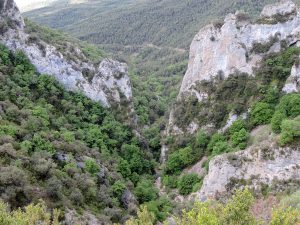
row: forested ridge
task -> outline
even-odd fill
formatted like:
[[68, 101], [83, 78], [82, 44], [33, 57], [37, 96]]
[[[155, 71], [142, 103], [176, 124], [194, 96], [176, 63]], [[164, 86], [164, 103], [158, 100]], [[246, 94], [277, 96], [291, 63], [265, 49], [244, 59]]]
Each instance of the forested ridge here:
[[[81, 4], [68, 4], [64, 1], [59, 1], [48, 7], [27, 12], [25, 16], [40, 24], [46, 25], [66, 32], [80, 39], [96, 44], [117, 59], [128, 63], [131, 69], [130, 73], [134, 83], [135, 93], [142, 93], [134, 96], [138, 114], [142, 123], [148, 126], [159, 120], [154, 127], [163, 127], [165, 122], [162, 122], [164, 115], [168, 115], [168, 110], [176, 98], [183, 77], [187, 67], [189, 46], [193, 38], [200, 28], [211, 22], [222, 20], [226, 14], [233, 13], [237, 10], [244, 10], [255, 19], [265, 4], [276, 2], [275, 0], [265, 0], [261, 1], [255, 0], [228, 0], [224, 1], [190, 0], [186, 1], [174, 0], [157, 0], [153, 1], [145, 0], [135, 1], [131, 0], [121, 1], [107, 0], [105, 1], [92, 1]], [[146, 108], [139, 105], [147, 105], [152, 106]]]
[[[232, 180], [225, 196], [219, 195], [214, 201], [206, 196], [199, 196], [195, 202], [191, 200], [194, 192], [198, 195], [213, 158], [224, 155], [235, 164], [234, 154], [255, 145], [263, 138], [272, 136], [276, 147], [288, 148], [297, 151], [300, 141], [300, 93], [286, 93], [282, 90], [290, 75], [292, 67], [299, 64], [300, 48], [280, 41], [281, 51], [269, 54], [264, 44], [256, 44], [255, 50], [266, 54], [252, 76], [237, 72], [224, 78], [221, 73], [209, 81], [198, 82], [195, 87], [208, 92], [208, 99], [199, 102], [194, 96], [174, 103], [188, 63], [188, 47], [192, 38], [202, 26], [212, 21], [219, 23], [219, 18], [238, 9], [245, 9], [254, 20], [263, 6], [274, 0], [228, 0], [224, 1], [190, 0], [185, 1], [173, 0], [123, 0], [88, 1], [82, 4], [68, 5], [65, 0], [25, 14], [35, 21], [26, 20], [26, 31], [33, 43], [41, 40], [56, 47], [66, 59], [72, 60], [72, 54], [66, 54], [70, 44], [80, 49], [87, 58], [96, 64], [107, 55], [129, 63], [129, 73], [133, 88], [133, 101], [139, 124], [134, 128], [126, 125], [119, 112], [105, 108], [78, 92], [67, 91], [51, 74], [39, 74], [22, 51], [10, 51], [4, 44], [0, 46], [0, 224], [11, 225], [30, 225], [34, 224], [59, 225], [68, 217], [81, 217], [84, 224], [87, 214], [92, 215], [104, 224], [149, 225], [162, 223], [184, 225], [255, 225], [260, 224], [291, 225], [300, 223], [300, 197], [298, 180], [284, 181], [279, 191], [271, 185], [261, 184], [260, 189], [248, 188], [248, 180]], [[209, 130], [201, 129], [195, 133], [185, 133], [178, 135], [165, 135], [170, 108], [173, 103], [176, 125], [187, 126], [197, 117], [203, 126], [211, 122], [216, 123], [216, 129]], [[245, 111], [249, 112], [247, 117], [237, 119], [223, 132], [218, 132], [227, 122], [229, 113], [233, 112], [238, 115]], [[162, 144], [169, 147], [165, 163], [160, 161]], [[201, 173], [190, 172], [191, 167], [201, 161]], [[264, 160], [272, 160], [271, 149], [266, 149]], [[252, 131], [260, 127], [263, 132], [261, 138]], [[36, 23], [46, 24], [64, 31], [53, 30]], [[263, 209], [259, 213], [256, 208]]]

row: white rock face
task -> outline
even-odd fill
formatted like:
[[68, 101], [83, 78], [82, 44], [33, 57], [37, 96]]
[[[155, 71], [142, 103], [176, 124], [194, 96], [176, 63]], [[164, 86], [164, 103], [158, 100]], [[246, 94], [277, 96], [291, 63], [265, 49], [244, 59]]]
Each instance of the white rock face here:
[[4, 0], [3, 6], [1, 10], [0, 23], [5, 21], [8, 19], [15, 21], [15, 26], [11, 27], [0, 36], [0, 42], [4, 44], [14, 51], [18, 49], [23, 50], [39, 73], [53, 76], [63, 85], [69, 90], [76, 91], [80, 91], [92, 100], [100, 102], [103, 106], [108, 107], [115, 105], [121, 105], [124, 103], [130, 109], [123, 113], [133, 113], [132, 93], [131, 84], [128, 75], [128, 69], [126, 64], [111, 60], [112, 59], [104, 59], [99, 65], [95, 65], [87, 59], [80, 49], [74, 49], [76, 55], [83, 58], [76, 61], [70, 59], [66, 59], [55, 47], [41, 41], [38, 43], [33, 43], [29, 41], [29, 35], [25, 33], [24, 29], [25, 23], [20, 13], [13, 0]]
[[299, 92], [300, 90], [300, 66], [298, 65], [294, 65], [292, 69], [290, 77], [287, 80], [285, 85], [283, 89], [284, 92], [288, 93]]
[[281, 0], [279, 3], [275, 4], [268, 5], [264, 7], [263, 11], [261, 13], [261, 17], [271, 17], [277, 14], [282, 15], [288, 15], [295, 12], [296, 10], [296, 6], [292, 1], [288, 0]]
[[268, 53], [275, 52], [280, 50], [280, 40], [286, 40], [288, 45], [297, 43], [300, 39], [300, 14], [294, 3], [290, 1], [285, 1], [277, 4], [266, 6], [262, 12], [262, 16], [272, 17], [278, 14], [283, 15], [292, 14], [290, 19], [284, 23], [270, 24], [253, 24], [243, 18], [238, 14], [230, 14], [225, 18], [223, 26], [209, 25], [200, 30], [192, 42], [190, 49], [190, 56], [188, 68], [182, 83], [179, 95], [179, 99], [188, 96], [193, 95], [197, 97], [200, 102], [205, 97], [205, 93], [195, 89], [196, 83], [205, 80], [209, 80], [221, 72], [225, 78], [229, 75], [237, 71], [247, 73], [250, 75], [253, 73], [253, 69], [262, 58], [263, 54], [259, 54], [252, 51], [254, 43], [268, 44], [272, 38], [277, 37], [277, 41], [272, 44]]
[[261, 188], [261, 184], [266, 184], [280, 190], [284, 190], [284, 186], [280, 186], [283, 182], [290, 183], [291, 181], [296, 182], [300, 182], [300, 153], [299, 148], [281, 148], [272, 143], [266, 142], [258, 146], [249, 148], [243, 151], [221, 155], [216, 157], [210, 162], [208, 175], [204, 179], [203, 185], [200, 191], [196, 194], [197, 198], [202, 199], [203, 197], [210, 198], [214, 198], [220, 195], [225, 195], [234, 187], [234, 183], [238, 183], [241, 180], [245, 180], [250, 187], [258, 190]]

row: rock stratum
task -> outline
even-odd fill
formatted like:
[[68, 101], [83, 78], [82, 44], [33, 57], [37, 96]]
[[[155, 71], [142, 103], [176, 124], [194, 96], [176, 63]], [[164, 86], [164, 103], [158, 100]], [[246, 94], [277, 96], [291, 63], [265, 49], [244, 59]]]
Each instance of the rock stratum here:
[[300, 150], [298, 146], [290, 147], [280, 147], [271, 140], [266, 140], [259, 144], [250, 147], [243, 151], [232, 153], [224, 154], [216, 157], [210, 162], [208, 174], [204, 179], [202, 188], [196, 195], [200, 200], [204, 197], [209, 198], [215, 198], [227, 196], [234, 190], [238, 188], [249, 187], [261, 194], [264, 190], [262, 189], [266, 188], [271, 191], [279, 192], [284, 191], [288, 188], [298, 187], [300, 180]]
[[[109, 59], [103, 59], [100, 63], [96, 64], [87, 59], [84, 53], [78, 48], [74, 47], [69, 54], [73, 56], [71, 59], [65, 58], [65, 52], [61, 52], [51, 45], [41, 40], [34, 40], [30, 35], [26, 33], [24, 20], [21, 15], [19, 10], [13, 0], [1, 0], [0, 5], [0, 10], [1, 14], [0, 19], [0, 42], [14, 51], [21, 50], [26, 54], [39, 73], [44, 74], [48, 74], [55, 77], [61, 84], [69, 90], [81, 92], [92, 100], [99, 102], [105, 107], [120, 106], [125, 106], [125, 111], [128, 117], [134, 118], [134, 111], [133, 107], [131, 83], [128, 74], [128, 68], [126, 64]], [[72, 43], [67, 44], [72, 45]]]
[[[234, 88], [239, 88], [238, 83], [248, 79], [253, 81], [254, 86], [260, 86], [259, 78], [256, 78], [257, 71], [261, 71], [264, 62], [274, 56], [281, 54], [288, 49], [297, 49], [289, 47], [300, 47], [300, 9], [291, 0], [284, 0], [276, 4], [268, 5], [262, 11], [258, 21], [252, 22], [247, 14], [242, 11], [227, 15], [224, 21], [211, 24], [201, 29], [192, 42], [190, 49], [190, 55], [188, 68], [183, 80], [177, 100], [171, 111], [166, 136], [172, 136], [179, 139], [194, 136], [199, 130], [203, 130], [207, 133], [211, 134], [216, 132], [223, 133], [238, 119], [249, 120], [251, 115], [251, 108], [257, 96], [258, 102], [261, 97], [254, 94], [239, 99], [240, 101], [234, 102]], [[283, 147], [278, 145], [278, 137], [270, 131], [270, 136], [262, 137], [258, 143], [248, 143], [248, 148], [242, 151], [233, 152], [216, 156], [209, 162], [209, 170], [203, 181], [203, 187], [197, 192], [191, 195], [187, 199], [197, 199], [218, 198], [230, 195], [235, 189], [248, 186], [260, 193], [269, 190], [280, 192], [292, 187], [298, 187], [300, 182], [300, 154], [298, 145]], [[300, 91], [300, 69], [297, 54], [295, 60], [288, 68], [286, 77], [279, 82], [275, 83], [275, 88], [283, 95]], [[164, 145], [162, 149], [162, 161], [166, 162], [168, 156], [169, 146]], [[228, 106], [233, 103], [245, 106], [238, 113]], [[209, 116], [214, 113], [220, 121], [218, 125]], [[224, 98], [218, 98], [223, 92], [214, 93], [221, 89], [226, 94]], [[243, 84], [239, 96], [245, 94]], [[203, 176], [201, 172], [195, 171], [199, 176]], [[226, 116], [220, 116], [219, 111]], [[252, 136], [260, 136], [260, 134], [253, 134]], [[216, 104], [222, 106], [215, 108]], [[240, 81], [237, 77], [243, 77]]]
[[[243, 74], [253, 75], [255, 70], [259, 65], [265, 55], [272, 53], [281, 52], [283, 42], [285, 46], [300, 46], [300, 12], [298, 7], [290, 0], [283, 0], [276, 4], [266, 6], [261, 13], [260, 17], [256, 22], [252, 22], [247, 14], [239, 11], [234, 14], [227, 15], [224, 21], [220, 21], [206, 26], [200, 30], [191, 43], [188, 68], [182, 82], [179, 94], [177, 100], [179, 103], [193, 97], [199, 102], [205, 101], [208, 97], [208, 93], [204, 90], [198, 87], [199, 83], [211, 80], [220, 75], [225, 80], [229, 75], [238, 73]], [[195, 133], [202, 126], [195, 120], [185, 125], [185, 129], [179, 126], [176, 121], [173, 109], [170, 114], [168, 131], [171, 134]], [[291, 76], [282, 90], [288, 93], [299, 91], [299, 85], [300, 81], [299, 66], [295, 65], [291, 72]], [[214, 126], [214, 124], [205, 124], [209, 127]]]

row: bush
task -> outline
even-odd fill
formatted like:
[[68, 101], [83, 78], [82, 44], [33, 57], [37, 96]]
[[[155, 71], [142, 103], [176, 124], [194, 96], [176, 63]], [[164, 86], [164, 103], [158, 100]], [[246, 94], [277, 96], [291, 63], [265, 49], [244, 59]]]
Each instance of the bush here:
[[140, 204], [154, 200], [158, 197], [158, 191], [154, 186], [152, 182], [150, 180], [142, 179], [141, 181], [137, 183], [137, 185], [135, 189], [135, 194]]
[[234, 121], [232, 125], [229, 127], [228, 131], [230, 135], [235, 134], [233, 133], [238, 132], [242, 129], [246, 129], [246, 125], [245, 120], [241, 119], [237, 119], [239, 120]]
[[293, 120], [283, 120], [282, 125], [281, 124], [282, 131], [280, 139], [280, 141], [279, 141], [281, 145], [285, 145], [289, 143], [291, 143], [296, 140], [295, 139], [300, 137], [300, 117], [298, 117]]
[[193, 187], [202, 180], [200, 178], [197, 174], [186, 174], [182, 176], [179, 181], [178, 184], [179, 193], [183, 195], [187, 195], [191, 193], [193, 191]]
[[253, 125], [257, 125], [266, 124], [270, 123], [270, 121], [274, 113], [274, 111], [271, 105], [267, 103], [263, 102], [257, 102], [251, 109], [250, 116], [250, 120]]
[[122, 195], [126, 188], [126, 185], [121, 181], [117, 181], [112, 185], [112, 189], [114, 196], [118, 198], [119, 199], [120, 199]]
[[241, 149], [245, 149], [247, 145], [247, 142], [249, 138], [249, 132], [247, 132], [243, 127], [240, 131], [236, 132], [231, 135], [231, 139], [233, 146], [237, 146]]
[[214, 146], [213, 145], [212, 155], [217, 155], [228, 152], [229, 148], [229, 147], [226, 141], [218, 141], [220, 142], [216, 142]]
[[173, 208], [173, 206], [169, 199], [166, 197], [162, 197], [158, 199], [157, 200], [146, 203], [147, 209], [148, 207], [149, 212], [154, 214], [156, 219], [162, 222], [166, 220], [167, 217], [171, 212]]
[[204, 150], [207, 146], [209, 142], [209, 136], [203, 131], [199, 131], [196, 136], [196, 144], [195, 142], [196, 147], [203, 148]]
[[193, 151], [191, 147], [185, 147], [187, 148], [180, 149], [177, 151], [169, 155], [169, 157], [166, 166], [166, 172], [171, 173], [177, 173], [182, 169], [189, 165], [190, 165], [198, 159], [198, 155], [194, 152]]
[[46, 207], [45, 203], [44, 202], [36, 204], [37, 205], [31, 204], [29, 205], [24, 208], [24, 210], [19, 209], [11, 212], [9, 212], [8, 207], [6, 204], [1, 201], [0, 202], [0, 223], [4, 225], [22, 224], [26, 225], [27, 224], [32, 224], [55, 225], [59, 225], [59, 219], [60, 213], [58, 210], [54, 209], [52, 215]]
[[174, 175], [173, 176], [165, 175], [163, 178], [162, 182], [163, 184], [164, 185], [170, 188], [177, 188], [178, 182], [178, 177]]
[[222, 134], [216, 133], [211, 137], [211, 139], [207, 147], [207, 148], [211, 153], [213, 150], [213, 149], [217, 143], [221, 142], [225, 142], [226, 140], [226, 139]]
[[286, 116], [283, 112], [279, 111], [276, 111], [272, 118], [271, 123], [272, 130], [276, 133], [280, 133], [281, 131], [281, 126], [282, 122], [286, 117]]

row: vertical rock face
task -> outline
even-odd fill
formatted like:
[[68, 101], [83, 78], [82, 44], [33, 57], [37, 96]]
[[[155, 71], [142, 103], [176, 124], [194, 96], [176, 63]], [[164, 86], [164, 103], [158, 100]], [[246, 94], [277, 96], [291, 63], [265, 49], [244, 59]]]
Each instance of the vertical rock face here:
[[[193, 87], [197, 81], [208, 80], [221, 73], [226, 77], [236, 71], [252, 74], [254, 66], [261, 60], [263, 53], [258, 52], [254, 47], [256, 43], [265, 44], [269, 46], [266, 52], [275, 52], [280, 50], [280, 41], [285, 40], [289, 45], [298, 43], [300, 36], [300, 17], [299, 12], [294, 3], [290, 1], [286, 1], [273, 5], [266, 6], [261, 14], [261, 19], [259, 24], [252, 24], [242, 12], [238, 12], [235, 14], [229, 14], [225, 19], [223, 24], [212, 24], [201, 29], [192, 42], [190, 49], [190, 57], [188, 69], [181, 86], [179, 97], [187, 95], [194, 94], [201, 100], [201, 93], [196, 93]], [[268, 21], [270, 18], [282, 16], [288, 21], [283, 22]]]
[[39, 73], [48, 74], [53, 76], [63, 85], [68, 89], [74, 91], [80, 91], [93, 100], [100, 102], [103, 106], [108, 107], [114, 106], [119, 107], [123, 107], [124, 113], [134, 121], [134, 112], [132, 98], [132, 92], [130, 80], [128, 76], [128, 69], [126, 64], [109, 59], [105, 59], [97, 65], [95, 65], [85, 57], [81, 50], [76, 48], [70, 54], [76, 58], [68, 59], [54, 47], [40, 40], [34, 41], [30, 40], [30, 36], [24, 31], [25, 23], [16, 5], [13, 0], [0, 0], [0, 7], [1, 11], [0, 20], [0, 42], [4, 44], [14, 51], [18, 49], [23, 50]]
[[[198, 87], [200, 83], [206, 81], [210, 81], [214, 78], [219, 77], [226, 80], [230, 74], [247, 74], [251, 76], [265, 55], [272, 53], [281, 51], [282, 46], [298, 46], [300, 43], [300, 11], [292, 1], [286, 0], [272, 5], [267, 5], [263, 10], [260, 17], [255, 23], [251, 22], [248, 16], [243, 11], [228, 15], [223, 22], [208, 25], [200, 30], [191, 43], [188, 68], [183, 80], [178, 97], [178, 102], [177, 106], [191, 98], [195, 98], [198, 102], [202, 102], [209, 97], [205, 90]], [[287, 92], [298, 91], [298, 72], [299, 68], [295, 65], [293, 69], [292, 74], [284, 89]], [[180, 127], [176, 122], [173, 110], [170, 115], [169, 124], [169, 134], [181, 134], [185, 132], [191, 133], [188, 129]], [[198, 122], [190, 121], [184, 127], [197, 127]], [[195, 129], [191, 131], [196, 133]], [[212, 124], [205, 124], [210, 126]]]

